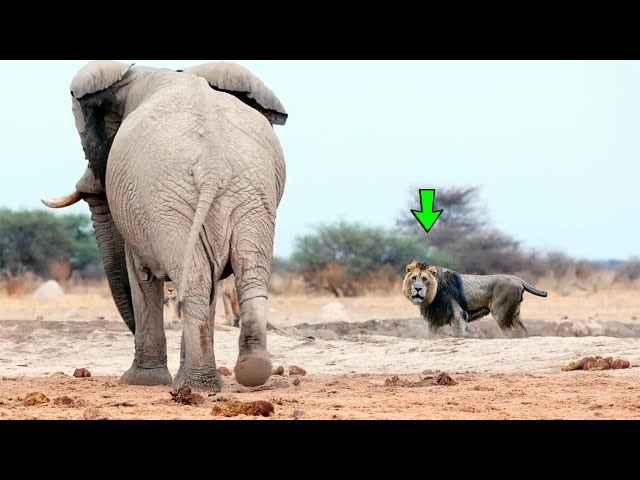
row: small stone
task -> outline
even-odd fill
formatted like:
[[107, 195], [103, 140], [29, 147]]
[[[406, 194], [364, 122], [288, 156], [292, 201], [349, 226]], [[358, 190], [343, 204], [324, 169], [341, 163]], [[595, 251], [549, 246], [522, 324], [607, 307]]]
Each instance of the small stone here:
[[299, 378], [297, 378], [292, 382], [294, 386], [299, 386], [301, 382]]
[[300, 410], [294, 410], [292, 414], [293, 418], [297, 419], [303, 416], [304, 416], [304, 411]]
[[221, 366], [217, 368], [218, 373], [223, 376], [231, 376], [231, 373], [229, 369], [228, 368], [224, 366]]
[[276, 367], [272, 369], [272, 375], [279, 376], [283, 376], [284, 374], [284, 367], [280, 365], [281, 366]]
[[80, 369], [75, 369], [73, 376], [79, 378], [91, 377], [91, 374], [89, 370], [85, 368], [78, 368]]

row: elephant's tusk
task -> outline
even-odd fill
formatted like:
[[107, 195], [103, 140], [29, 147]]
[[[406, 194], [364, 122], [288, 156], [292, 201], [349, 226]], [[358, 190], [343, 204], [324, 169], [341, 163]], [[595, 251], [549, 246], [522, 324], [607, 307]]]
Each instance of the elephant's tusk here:
[[62, 208], [73, 205], [82, 199], [82, 194], [76, 190], [72, 193], [66, 196], [58, 198], [51, 199], [47, 198], [42, 198], [41, 201], [44, 205], [50, 208]]

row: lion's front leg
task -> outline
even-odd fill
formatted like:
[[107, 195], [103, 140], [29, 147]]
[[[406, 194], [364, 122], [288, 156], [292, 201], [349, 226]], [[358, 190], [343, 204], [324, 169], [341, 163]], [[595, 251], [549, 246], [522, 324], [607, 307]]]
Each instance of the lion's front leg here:
[[454, 336], [462, 338], [465, 336], [465, 330], [467, 315], [462, 309], [459, 305], [454, 305], [454, 313], [450, 323], [451, 323], [452, 331]]

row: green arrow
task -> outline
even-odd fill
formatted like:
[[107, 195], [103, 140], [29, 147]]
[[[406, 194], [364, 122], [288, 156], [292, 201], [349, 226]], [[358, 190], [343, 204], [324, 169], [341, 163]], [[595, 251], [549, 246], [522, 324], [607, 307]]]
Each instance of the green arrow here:
[[429, 232], [442, 212], [442, 210], [434, 211], [434, 203], [435, 189], [420, 189], [419, 192], [422, 210], [411, 210], [411, 212], [428, 234]]

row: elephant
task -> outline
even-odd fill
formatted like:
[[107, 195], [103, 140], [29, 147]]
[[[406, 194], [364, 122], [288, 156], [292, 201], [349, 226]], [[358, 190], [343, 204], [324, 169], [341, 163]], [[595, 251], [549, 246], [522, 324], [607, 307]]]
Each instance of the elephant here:
[[[221, 380], [216, 369], [214, 346], [215, 289], [218, 282], [234, 274], [240, 309], [239, 352], [234, 370], [237, 382], [248, 387], [263, 385], [271, 374], [271, 361], [266, 342], [266, 309], [277, 209], [283, 195], [286, 177], [284, 154], [273, 125], [285, 125], [288, 115], [278, 98], [258, 77], [240, 65], [229, 62], [211, 62], [180, 70], [146, 67], [114, 61], [91, 61], [77, 72], [71, 83], [72, 111], [88, 165], [70, 195], [41, 201], [50, 208], [62, 208], [84, 200], [89, 206], [99, 250], [115, 305], [134, 336], [135, 352], [132, 366], [120, 377], [123, 383], [134, 385], [171, 385], [176, 389], [185, 386], [215, 392], [221, 390]], [[167, 351], [163, 320], [163, 284], [169, 280], [176, 286], [183, 327], [179, 368], [173, 380], [167, 366]]]

